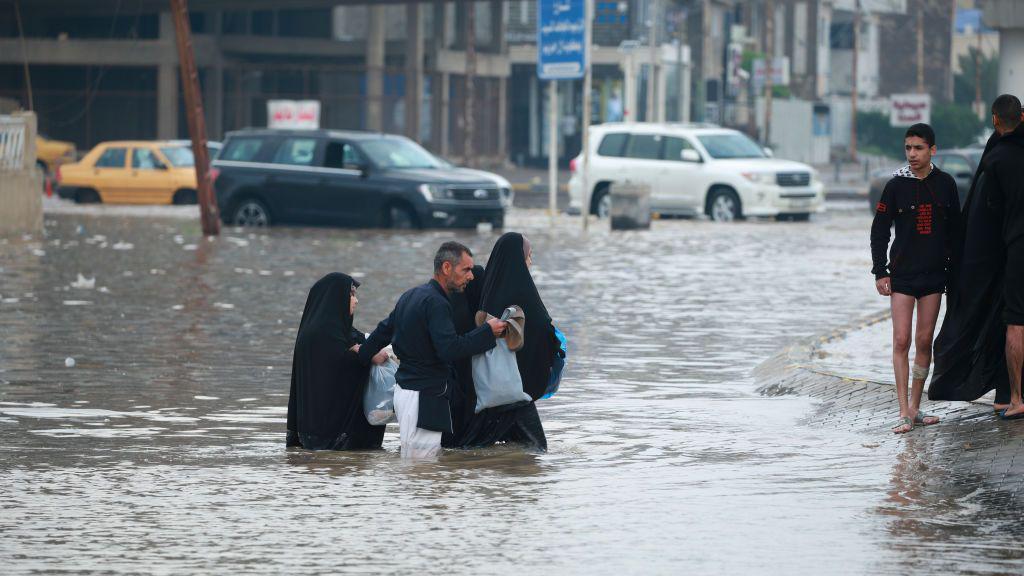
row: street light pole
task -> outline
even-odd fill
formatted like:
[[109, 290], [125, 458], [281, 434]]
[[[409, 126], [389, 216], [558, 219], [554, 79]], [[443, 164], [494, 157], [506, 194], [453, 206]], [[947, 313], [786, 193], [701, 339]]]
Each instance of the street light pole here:
[[210, 163], [207, 145], [206, 129], [198, 76], [191, 39], [187, 0], [171, 0], [170, 4], [176, 32], [178, 53], [181, 70], [181, 80], [184, 94], [187, 119], [194, 157], [202, 230], [205, 236], [219, 235], [220, 225], [216, 200], [212, 190], [210, 175]]
[[861, 5], [860, 0], [856, 0], [855, 6], [853, 30], [852, 85], [851, 104], [851, 123], [850, 156], [852, 161], [857, 162], [857, 110], [858, 88], [858, 65], [860, 46], [859, 40], [861, 23]]
[[465, 91], [464, 124], [464, 159], [466, 166], [473, 167], [475, 163], [473, 151], [475, 126], [475, 86], [476, 64], [475, 11], [475, 2], [465, 2], [466, 40], [465, 50], [466, 58]]
[[764, 92], [765, 108], [763, 141], [766, 146], [770, 146], [770, 142], [773, 100], [773, 68], [774, 60], [775, 10], [773, 0], [766, 0], [765, 7], [765, 38], [766, 48], [764, 72]]
[[587, 230], [589, 226], [589, 221], [591, 194], [589, 178], [589, 166], [590, 156], [589, 133], [591, 110], [592, 64], [591, 54], [592, 50], [592, 23], [593, 17], [592, 0], [584, 0], [584, 73], [583, 84], [582, 139], [582, 159], [581, 180], [583, 190], [581, 206], [583, 229]]
[[657, 33], [659, 25], [660, 11], [660, 5], [659, 0], [653, 0], [649, 17], [650, 26], [649, 29], [649, 59], [647, 85], [647, 92], [645, 122], [656, 122], [662, 120], [655, 115], [656, 102], [655, 93], [657, 50]]

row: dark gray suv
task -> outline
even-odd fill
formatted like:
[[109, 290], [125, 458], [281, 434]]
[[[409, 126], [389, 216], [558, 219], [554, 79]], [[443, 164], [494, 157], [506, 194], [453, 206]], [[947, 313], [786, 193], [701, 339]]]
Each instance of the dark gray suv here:
[[414, 228], [427, 227], [474, 227], [480, 223], [488, 223], [497, 228], [503, 227], [505, 211], [512, 203], [512, 187], [503, 177], [487, 172], [456, 167], [436, 157], [407, 137], [376, 133], [348, 131], [251, 129], [229, 133], [213, 166], [214, 186], [222, 220], [228, 224], [246, 226], [267, 226], [273, 224], [296, 224], [329, 226]]

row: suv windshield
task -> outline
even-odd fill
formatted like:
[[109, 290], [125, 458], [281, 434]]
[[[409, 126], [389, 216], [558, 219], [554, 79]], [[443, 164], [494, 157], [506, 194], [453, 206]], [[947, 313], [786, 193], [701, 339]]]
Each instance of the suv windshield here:
[[175, 146], [171, 147], [160, 147], [162, 153], [174, 167], [194, 167], [194, 158], [191, 149], [183, 146]]
[[387, 169], [401, 169], [444, 168], [445, 164], [414, 142], [398, 138], [388, 138], [384, 139], [361, 141], [360, 145], [363, 151], [377, 167]]
[[767, 157], [759, 145], [746, 136], [738, 133], [732, 134], [719, 134], [699, 135], [697, 138], [713, 158], [718, 159], [761, 158]]

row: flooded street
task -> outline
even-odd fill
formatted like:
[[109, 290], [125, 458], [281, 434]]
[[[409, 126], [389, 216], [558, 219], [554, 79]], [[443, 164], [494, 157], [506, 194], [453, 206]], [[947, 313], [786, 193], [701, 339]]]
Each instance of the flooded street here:
[[[912, 437], [893, 439], [888, 427], [856, 429], [809, 424], [820, 402], [803, 396], [766, 397], [757, 393], [751, 370], [784, 346], [888, 307], [874, 290], [868, 246], [869, 213], [859, 209], [833, 210], [807, 223], [658, 221], [650, 232], [610, 233], [602, 223], [583, 233], [578, 219], [561, 216], [553, 230], [545, 213], [521, 210], [509, 215], [508, 229], [524, 232], [533, 243], [536, 282], [552, 316], [569, 338], [569, 364], [558, 396], [538, 403], [550, 450], [541, 455], [505, 447], [476, 451], [446, 451], [438, 463], [405, 463], [398, 457], [398, 430], [390, 428], [380, 453], [332, 453], [284, 449], [284, 430], [292, 346], [308, 288], [326, 271], [345, 271], [362, 281], [356, 327], [370, 332], [404, 290], [428, 279], [436, 246], [453, 236], [471, 247], [482, 262], [499, 232], [399, 232], [277, 228], [256, 234], [230, 229], [208, 242], [187, 210], [156, 216], [113, 214], [100, 209], [46, 215], [46, 239], [0, 243], [0, 559], [6, 572], [286, 573], [671, 574], [1010, 574], [1024, 572], [1024, 519], [1019, 496], [991, 491], [969, 476], [921, 485], [920, 478], [942, 474]], [[878, 342], [877, 354], [888, 358], [888, 342]]]

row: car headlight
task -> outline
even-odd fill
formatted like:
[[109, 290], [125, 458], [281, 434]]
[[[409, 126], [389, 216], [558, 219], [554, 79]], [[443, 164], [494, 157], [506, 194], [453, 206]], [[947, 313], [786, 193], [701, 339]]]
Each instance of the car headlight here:
[[741, 173], [745, 178], [754, 183], [767, 185], [774, 184], [776, 180], [776, 174], [769, 172], [749, 172], [747, 173]]
[[502, 187], [499, 191], [500, 198], [501, 204], [503, 207], [507, 208], [512, 206], [514, 197], [511, 188], [507, 187]]
[[428, 203], [436, 200], [449, 199], [453, 197], [452, 191], [445, 187], [433, 184], [421, 184], [418, 189]]
[[811, 186], [816, 186], [822, 184], [822, 181], [818, 172], [819, 171], [813, 170], [811, 172], [811, 177], [810, 182]]

